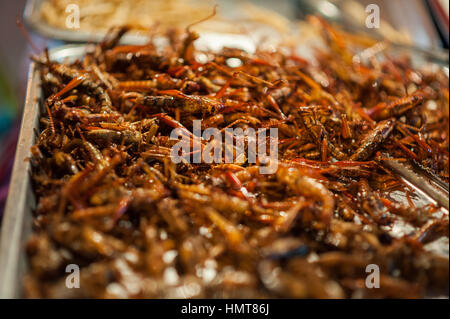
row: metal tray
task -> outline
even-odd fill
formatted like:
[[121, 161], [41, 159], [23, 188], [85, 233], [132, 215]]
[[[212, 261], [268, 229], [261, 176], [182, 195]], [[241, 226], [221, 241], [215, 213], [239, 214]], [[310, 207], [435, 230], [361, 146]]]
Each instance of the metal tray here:
[[[33, 61], [30, 65], [24, 111], [11, 179], [8, 197], [5, 208], [0, 237], [0, 298], [20, 298], [22, 290], [22, 279], [27, 270], [27, 259], [25, 249], [25, 244], [32, 230], [33, 210], [35, 206], [35, 198], [31, 183], [31, 167], [28, 159], [31, 155], [30, 149], [36, 140], [41, 112], [45, 112], [43, 108], [42, 93], [40, 85], [40, 75]], [[224, 45], [238, 47], [252, 51], [252, 42], [239, 37], [228, 38], [223, 36], [217, 37], [212, 36], [203, 40], [198, 47], [217, 50]], [[86, 45], [71, 44], [49, 50], [50, 58], [56, 61], [74, 60], [83, 56], [86, 50]], [[416, 188], [414, 201], [417, 206], [433, 203], [433, 199]], [[402, 236], [410, 230], [402, 224], [392, 226], [391, 232], [394, 237]], [[440, 253], [448, 256], [448, 239], [440, 243], [438, 249]], [[401, 200], [403, 194], [392, 194]], [[308, 54], [306, 47], [302, 52]], [[430, 248], [436, 250], [435, 246]], [[448, 66], [446, 70], [448, 75]]]
[[[35, 142], [40, 115], [43, 110], [41, 100], [42, 98], [39, 73], [34, 62], [31, 62], [29, 70], [26, 97], [20, 132], [11, 179], [7, 202], [5, 207], [0, 238], [0, 298], [17, 298], [21, 296], [22, 279], [27, 267], [24, 245], [32, 230], [31, 226], [33, 217], [32, 212], [35, 207], [35, 198], [31, 183], [31, 170], [29, 158], [31, 156], [30, 149]], [[50, 58], [57, 61], [61, 61], [67, 58], [75, 59], [83, 56], [86, 46], [82, 45], [68, 45], [50, 50]]]

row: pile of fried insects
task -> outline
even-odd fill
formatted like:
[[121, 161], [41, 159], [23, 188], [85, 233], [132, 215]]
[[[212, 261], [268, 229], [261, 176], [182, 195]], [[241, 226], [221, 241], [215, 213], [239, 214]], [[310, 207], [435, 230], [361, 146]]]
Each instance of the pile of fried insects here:
[[[415, 69], [407, 55], [389, 56], [386, 44], [361, 40], [316, 19], [324, 46], [316, 49], [314, 62], [300, 57], [292, 50], [257, 50], [252, 54], [235, 48], [223, 48], [220, 52], [200, 51], [193, 46], [198, 34], [190, 29], [167, 32], [167, 46], [156, 47], [153, 40], [144, 45], [120, 45], [119, 40], [127, 31], [126, 27], [112, 29], [104, 41], [88, 50], [83, 58], [70, 63], [56, 63], [46, 53], [34, 58], [41, 76], [44, 98], [39, 137], [32, 149], [32, 181], [37, 200], [33, 223], [33, 233], [27, 244], [29, 270], [24, 280], [25, 297], [75, 298], [418, 298], [430, 295], [447, 295], [449, 286], [449, 257], [424, 249], [426, 245], [437, 240], [448, 240], [448, 214], [436, 214], [438, 207], [431, 205], [417, 206], [410, 187], [382, 164], [384, 157], [417, 162], [447, 183], [449, 179], [449, 104], [448, 77], [438, 68]], [[273, 174], [261, 174], [260, 164], [251, 164], [245, 158], [233, 163], [173, 163], [170, 153], [175, 141], [170, 139], [170, 132], [177, 127], [192, 140], [200, 138], [192, 134], [193, 120], [202, 120], [202, 128], [278, 128], [278, 168]], [[80, 289], [68, 289], [66, 267], [69, 263], [80, 266]], [[379, 289], [366, 288], [367, 265], [379, 266]], [[398, 222], [410, 227], [410, 231], [394, 237], [390, 230]], [[392, 192], [404, 192], [406, 201], [396, 201]]]

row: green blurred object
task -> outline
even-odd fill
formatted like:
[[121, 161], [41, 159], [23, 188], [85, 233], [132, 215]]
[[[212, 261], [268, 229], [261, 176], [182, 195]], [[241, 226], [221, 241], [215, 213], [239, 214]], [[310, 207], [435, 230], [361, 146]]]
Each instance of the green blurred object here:
[[12, 89], [10, 84], [7, 80], [6, 74], [0, 64], [0, 136], [8, 130], [11, 126], [12, 122], [16, 116], [17, 112], [17, 99]]

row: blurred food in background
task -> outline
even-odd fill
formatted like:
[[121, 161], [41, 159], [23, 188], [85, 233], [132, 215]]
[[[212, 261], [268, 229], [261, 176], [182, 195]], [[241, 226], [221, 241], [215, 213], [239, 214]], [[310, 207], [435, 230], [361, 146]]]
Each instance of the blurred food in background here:
[[[214, 4], [219, 4], [220, 9], [216, 16], [198, 27], [198, 31], [209, 31], [229, 33], [239, 33], [253, 30], [258, 27], [269, 26], [282, 34], [288, 33], [308, 15], [320, 15], [329, 21], [340, 25], [350, 32], [369, 33], [377, 38], [405, 45], [416, 45], [423, 48], [442, 45], [439, 35], [448, 47], [448, 2], [437, 0], [398, 0], [394, 1], [380, 0], [375, 1], [363, 0], [321, 0], [261, 1], [165, 0], [130, 0], [126, 1], [114, 0], [103, 1], [99, 0], [42, 0], [35, 2], [39, 8], [39, 18], [50, 26], [67, 31], [66, 21], [69, 11], [67, 9], [69, 5], [77, 5], [80, 10], [80, 31], [103, 32], [114, 26], [127, 24], [139, 31], [144, 31], [155, 27], [162, 29], [177, 27], [184, 27], [188, 24], [197, 21], [209, 13]], [[380, 28], [369, 29], [364, 25], [368, 14], [366, 7], [374, 4], [380, 8]]]
[[80, 8], [80, 29], [92, 31], [106, 30], [114, 26], [121, 25], [129, 25], [137, 29], [147, 29], [157, 24], [166, 27], [172, 27], [181, 26], [188, 22], [196, 21], [210, 13], [213, 1], [202, 1], [190, 0], [186, 1], [174, 0], [158, 0], [154, 1], [142, 0], [130, 0], [126, 1], [114, 0], [105, 1], [99, 0], [51, 0], [43, 2], [40, 8], [41, 18], [49, 24], [57, 28], [66, 29], [66, 9], [68, 5], [75, 4]]
[[[80, 8], [80, 29], [84, 31], [105, 31], [117, 25], [128, 25], [137, 30], [146, 31], [150, 28], [164, 29], [182, 27], [201, 19], [210, 13], [216, 1], [208, 0], [131, 0], [127, 1], [113, 0], [106, 1], [96, 0], [49, 0], [41, 2], [40, 11], [41, 18], [50, 25], [62, 29], [66, 29], [67, 6], [75, 4]], [[231, 4], [221, 0], [221, 9], [214, 18], [207, 21], [197, 28], [201, 31], [209, 31], [231, 33], [240, 33], [247, 27], [254, 26], [259, 23], [270, 25], [280, 32], [289, 32], [289, 21], [286, 17], [271, 10], [246, 2], [239, 3], [236, 8], [231, 8], [227, 10], [222, 10], [222, 3], [225, 8]]]

